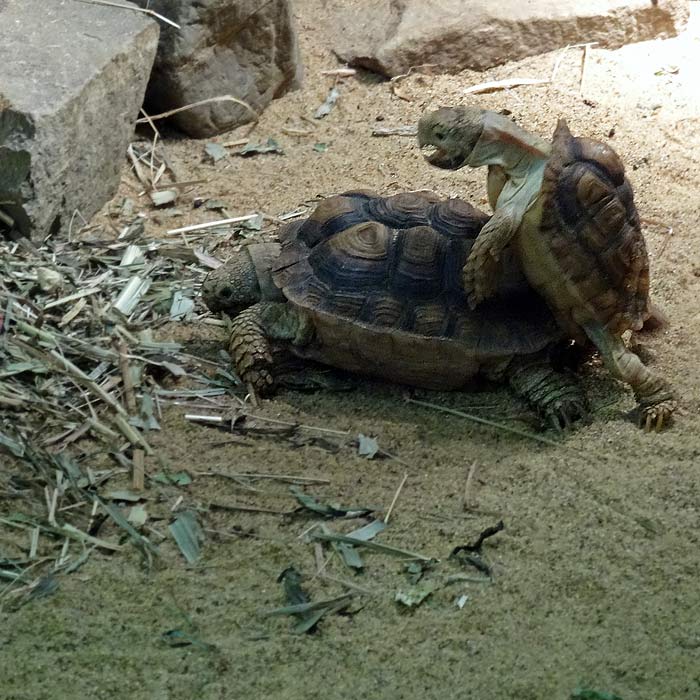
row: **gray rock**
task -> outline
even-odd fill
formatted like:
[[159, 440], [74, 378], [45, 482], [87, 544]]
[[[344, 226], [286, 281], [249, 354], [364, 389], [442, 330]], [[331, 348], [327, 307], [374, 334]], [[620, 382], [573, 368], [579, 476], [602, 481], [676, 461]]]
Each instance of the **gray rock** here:
[[[127, 146], [140, 107], [157, 46], [158, 26], [140, 12], [66, 0], [62, 3], [43, 0], [0, 0], [0, 185], [0, 211], [6, 215], [0, 223], [0, 236], [10, 216], [20, 234], [38, 239], [67, 231], [75, 211], [87, 220], [117, 191]], [[83, 223], [78, 217], [76, 227]]]
[[[143, 7], [147, 6], [181, 25], [181, 29], [163, 26], [158, 54], [146, 98], [147, 109], [152, 113], [159, 113], [218, 96], [232, 96], [246, 103], [258, 113], [273, 99], [299, 86], [301, 73], [296, 33], [289, 0], [137, 0]], [[212, 103], [184, 111], [174, 116], [173, 121], [179, 129], [196, 138], [209, 137], [251, 121], [256, 116], [242, 105], [230, 101]]]
[[685, 26], [689, 12], [688, 0], [570, 0], [406, 0], [330, 0], [337, 15], [335, 51], [340, 58], [351, 65], [366, 68], [390, 77], [406, 73], [412, 65], [435, 64], [448, 73], [466, 69], [484, 70], [493, 66], [581, 42], [598, 42], [602, 47], [615, 48], [627, 43], [675, 35]]

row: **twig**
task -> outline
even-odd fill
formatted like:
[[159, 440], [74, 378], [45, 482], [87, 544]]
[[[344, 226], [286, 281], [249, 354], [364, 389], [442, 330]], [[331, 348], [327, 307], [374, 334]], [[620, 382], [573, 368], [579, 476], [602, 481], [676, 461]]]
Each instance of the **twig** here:
[[591, 42], [583, 44], [583, 50], [581, 66], [579, 86], [579, 94], [582, 95], [583, 93], [583, 89], [589, 49], [592, 46], [597, 44], [597, 42]]
[[357, 71], [351, 68], [338, 68], [334, 69], [321, 71], [321, 75], [325, 76], [342, 77], [351, 77], [355, 75]]
[[135, 11], [149, 15], [162, 21], [178, 29], [182, 29], [180, 25], [158, 13], [152, 10], [131, 6], [133, 5], [125, 5], [107, 0], [77, 0], [82, 3], [100, 5]]
[[469, 87], [463, 90], [463, 94], [478, 94], [489, 93], [502, 90], [507, 90], [515, 87], [533, 85], [541, 85], [550, 83], [550, 79], [532, 78], [510, 78], [501, 80], [483, 82]]
[[481, 553], [484, 541], [505, 529], [503, 520], [499, 520], [496, 525], [485, 528], [479, 535], [474, 543], [469, 545], [462, 545], [454, 548], [449, 556], [452, 557], [461, 552], [477, 553], [477, 554]]
[[211, 508], [228, 511], [238, 511], [256, 513], [261, 513], [279, 515], [291, 515], [296, 511], [283, 511], [274, 509], [262, 508], [238, 504], [231, 505], [211, 502], [208, 506]]
[[553, 440], [519, 429], [466, 413], [458, 410], [419, 400], [408, 398], [407, 402], [459, 417], [509, 433], [530, 439], [545, 444], [553, 446], [562, 447], [562, 444]]
[[129, 364], [128, 348], [123, 339], [118, 339], [115, 344], [119, 357], [119, 366], [122, 379], [124, 396], [124, 401], [127, 411], [132, 415], [136, 415], [137, 407], [133, 382]]
[[406, 125], [407, 126], [387, 127], [377, 126], [373, 127], [371, 135], [375, 137], [402, 136], [409, 137], [413, 137], [417, 135], [417, 127]]
[[264, 479], [280, 481], [287, 483], [322, 484], [331, 484], [330, 480], [318, 478], [313, 478], [300, 476], [265, 473], [253, 473], [249, 472], [235, 473], [225, 473], [213, 471], [207, 472], [194, 472], [195, 475], [204, 476], [220, 476], [233, 479], [241, 478], [258, 479]]
[[331, 575], [321, 573], [317, 576], [322, 579], [339, 585], [366, 595], [373, 596], [379, 595], [379, 593], [349, 581], [331, 576]]
[[470, 499], [470, 492], [472, 481], [476, 470], [477, 464], [476, 459], [472, 464], [468, 472], [466, 480], [465, 485], [463, 496], [463, 502], [462, 504], [464, 512], [465, 511], [472, 509], [469, 503]]
[[158, 114], [150, 116], [149, 120], [142, 118], [137, 119], [136, 123], [143, 123], [147, 121], [153, 121], [168, 117], [178, 113], [184, 111], [211, 103], [218, 102], [232, 102], [240, 105], [247, 109], [254, 117], [255, 123], [260, 119], [259, 114], [245, 102], [230, 95], [224, 95], [206, 99], [177, 108]]
[[363, 547], [383, 553], [414, 560], [430, 562], [434, 561], [433, 558], [410, 551], [395, 547], [344, 535], [336, 534], [327, 534], [320, 532], [316, 532], [311, 536], [315, 539], [330, 542], [341, 542], [359, 547]]
[[132, 460], [133, 461], [132, 482], [132, 487], [137, 491], [142, 491], [145, 486], [145, 451], [141, 448], [134, 448]]
[[257, 218], [259, 214], [252, 214], [225, 219], [173, 229], [165, 231], [167, 235], [174, 235], [211, 228], [248, 221]]
[[397, 501], [405, 483], [408, 477], [408, 472], [406, 472], [403, 477], [402, 481], [400, 483], [398, 488], [388, 509], [384, 518], [384, 523], [387, 524], [393, 511], [395, 505]]

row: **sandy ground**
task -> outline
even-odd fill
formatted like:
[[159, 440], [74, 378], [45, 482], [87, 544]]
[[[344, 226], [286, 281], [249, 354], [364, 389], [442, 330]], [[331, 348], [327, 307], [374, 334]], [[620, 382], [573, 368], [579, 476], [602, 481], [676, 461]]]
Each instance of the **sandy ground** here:
[[[348, 393], [284, 391], [261, 407], [261, 416], [376, 436], [381, 447], [402, 459], [362, 459], [350, 445], [334, 450], [268, 435], [228, 444], [226, 434], [185, 421], [181, 409], [170, 408], [154, 444], [174, 469], [287, 473], [329, 480], [308, 490], [323, 501], [387, 507], [405, 473], [409, 474], [387, 529], [378, 540], [442, 559], [428, 579], [475, 571], [446, 560], [450, 551], [502, 518], [506, 529], [484, 545], [495, 572], [492, 585], [463, 582], [440, 588], [416, 610], [400, 610], [393, 595], [410, 585], [399, 561], [380, 553], [367, 553], [365, 573], [354, 577], [335, 556], [323, 571], [371, 592], [353, 602], [349, 614], [326, 617], [315, 635], [291, 636], [289, 618], [261, 619], [257, 611], [285, 604], [277, 576], [290, 564], [306, 574], [305, 586], [314, 598], [331, 598], [347, 588], [315, 574], [314, 547], [300, 537], [315, 519], [209, 509], [213, 502], [289, 510], [293, 505], [285, 484], [257, 482], [260, 493], [245, 492], [230, 480], [199, 476], [186, 488], [156, 486], [148, 491], [148, 509], [165, 517], [180, 495], [184, 505], [199, 507], [208, 534], [201, 563], [188, 568], [171, 542], [162, 543], [162, 564], [148, 574], [132, 549], [111, 558], [96, 553], [77, 573], [61, 577], [56, 594], [0, 616], [0, 695], [8, 700], [81, 699], [378, 698], [565, 699], [578, 687], [614, 692], [625, 700], [671, 700], [700, 697], [699, 483], [700, 425], [699, 317], [700, 265], [695, 226], [700, 216], [700, 95], [693, 93], [700, 49], [696, 33], [673, 40], [591, 52], [579, 95], [580, 49], [567, 52], [554, 84], [477, 97], [484, 107], [510, 110], [521, 124], [543, 135], [551, 133], [559, 116], [566, 116], [574, 133], [608, 139], [628, 166], [653, 263], [653, 296], [671, 317], [670, 330], [640, 339], [653, 367], [676, 386], [681, 404], [673, 427], [661, 434], [645, 435], [629, 420], [633, 397], [595, 362], [581, 370], [594, 418], [553, 448], [405, 403], [403, 388], [358, 380]], [[321, 0], [297, 2], [305, 74], [304, 88], [272, 104], [252, 135], [278, 138], [286, 153], [212, 164], [203, 161], [203, 142], [172, 140], [167, 149], [183, 178], [208, 180], [186, 197], [177, 226], [206, 220], [207, 215], [186, 205], [195, 196], [223, 198], [234, 215], [258, 209], [278, 216], [316, 198], [359, 186], [387, 193], [424, 187], [484, 204], [483, 172], [442, 172], [426, 166], [412, 138], [372, 138], [373, 125], [413, 124], [425, 109], [464, 101], [463, 89], [478, 82], [513, 76], [548, 77], [557, 54], [532, 58], [482, 74], [467, 72], [451, 76], [411, 75], [395, 87], [366, 74], [340, 82], [341, 100], [329, 116], [312, 126], [307, 122], [333, 82], [319, 71], [338, 66], [331, 51], [332, 20]], [[419, 394], [422, 398], [530, 430], [530, 412], [506, 391], [497, 388], [476, 394]], [[174, 331], [187, 338], [192, 351], [214, 358], [224, 339], [218, 329], [194, 326]], [[187, 628], [204, 643], [172, 648], [161, 640], [163, 632]], [[467, 470], [476, 461], [471, 510], [464, 512], [462, 500]], [[155, 237], [174, 223], [151, 215], [149, 230]], [[314, 130], [306, 137], [285, 136], [282, 127]], [[131, 177], [126, 174], [122, 194], [133, 194]], [[331, 523], [345, 533], [359, 523]], [[245, 133], [244, 129], [216, 140], [225, 143]], [[312, 149], [320, 141], [329, 145], [323, 154]], [[453, 601], [469, 596], [462, 610]], [[153, 525], [164, 533], [167, 519]]]

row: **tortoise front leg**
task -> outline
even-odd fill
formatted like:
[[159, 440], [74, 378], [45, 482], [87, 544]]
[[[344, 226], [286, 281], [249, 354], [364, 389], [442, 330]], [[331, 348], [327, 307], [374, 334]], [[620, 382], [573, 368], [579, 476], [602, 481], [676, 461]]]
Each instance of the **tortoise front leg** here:
[[254, 397], [260, 394], [268, 393], [274, 386], [274, 377], [272, 371], [273, 360], [270, 344], [270, 340], [283, 340], [298, 344], [303, 344], [308, 341], [311, 330], [307, 320], [286, 303], [280, 302], [259, 302], [245, 309], [232, 320], [230, 330], [229, 352], [237, 374], [247, 386]]
[[522, 217], [518, 215], [514, 206], [507, 205], [497, 210], [478, 235], [473, 245], [468, 258], [463, 269], [463, 283], [471, 308], [475, 308], [479, 303], [493, 295], [499, 284], [499, 259], [502, 252], [512, 239], [521, 224]]
[[556, 371], [544, 358], [517, 358], [508, 367], [507, 374], [510, 385], [516, 393], [527, 400], [544, 418], [550, 427], [558, 431], [569, 428], [574, 421], [587, 416], [587, 403], [585, 395], [577, 379], [572, 375]]
[[606, 329], [594, 324], [585, 324], [584, 328], [587, 334], [599, 350], [606, 365], [615, 376], [632, 387], [640, 409], [640, 426], [648, 432], [652, 430], [659, 431], [669, 420], [676, 407], [672, 390], [665, 380], [651, 372], [641, 361], [638, 356], [627, 348], [621, 338], [613, 335]]

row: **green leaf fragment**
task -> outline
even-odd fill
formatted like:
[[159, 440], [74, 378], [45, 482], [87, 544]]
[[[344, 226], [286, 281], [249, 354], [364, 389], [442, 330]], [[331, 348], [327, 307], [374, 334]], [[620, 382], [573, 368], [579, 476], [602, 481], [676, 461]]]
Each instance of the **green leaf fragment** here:
[[261, 143], [256, 143], [250, 142], [243, 147], [237, 154], [246, 157], [258, 154], [271, 153], [284, 154], [284, 151], [276, 140], [271, 137], [265, 142]]
[[142, 527], [148, 521], [148, 514], [144, 505], [142, 504], [137, 504], [130, 509], [127, 519], [134, 527]]
[[290, 491], [303, 508], [328, 518], [341, 518], [345, 517], [350, 518], [363, 517], [373, 512], [373, 510], [368, 508], [345, 508], [337, 504], [325, 504], [321, 503], [295, 486], [291, 486]]
[[189, 564], [195, 563], [199, 558], [201, 553], [200, 548], [200, 544], [203, 540], [203, 533], [194, 512], [190, 511], [185, 511], [180, 513], [174, 522], [170, 524], [168, 529], [175, 540], [181, 552]]
[[154, 482], [167, 485], [186, 486], [192, 483], [193, 479], [189, 473], [185, 471], [179, 471], [171, 473], [160, 472], [152, 476], [151, 479]]
[[314, 144], [313, 149], [313, 150], [317, 152], [322, 153], [326, 152], [328, 149], [328, 144], [323, 142], [321, 142]]
[[398, 591], [395, 596], [395, 601], [407, 607], [417, 607], [429, 597], [437, 589], [437, 583], [434, 581], [424, 581], [405, 591]]

